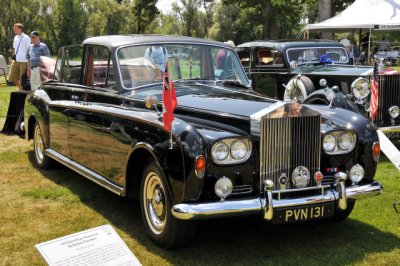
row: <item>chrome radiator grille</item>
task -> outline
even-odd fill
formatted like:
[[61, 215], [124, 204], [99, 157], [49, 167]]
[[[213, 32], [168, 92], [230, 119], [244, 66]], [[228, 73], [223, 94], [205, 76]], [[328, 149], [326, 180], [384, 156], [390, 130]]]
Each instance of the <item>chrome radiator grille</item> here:
[[261, 183], [266, 179], [272, 180], [275, 185], [275, 190], [281, 189], [278, 180], [283, 172], [289, 179], [286, 189], [294, 188], [291, 178], [292, 173], [295, 168], [299, 166], [305, 166], [310, 172], [310, 182], [308, 187], [316, 185], [313, 177], [315, 172], [319, 170], [320, 164], [321, 138], [320, 127], [321, 119], [319, 113], [314, 112], [313, 115], [299, 116], [295, 117], [291, 116], [281, 117], [265, 117], [261, 120], [260, 129], [260, 169]]
[[379, 75], [378, 94], [378, 111], [377, 116], [375, 122], [378, 126], [386, 126], [390, 125], [390, 117], [388, 113], [388, 110], [390, 107], [395, 105], [400, 106], [400, 75]]

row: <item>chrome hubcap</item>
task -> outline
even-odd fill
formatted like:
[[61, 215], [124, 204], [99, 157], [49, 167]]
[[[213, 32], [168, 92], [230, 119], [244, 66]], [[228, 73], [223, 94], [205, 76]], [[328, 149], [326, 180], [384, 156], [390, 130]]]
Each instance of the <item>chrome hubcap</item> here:
[[44, 148], [43, 141], [40, 129], [39, 127], [36, 127], [35, 131], [34, 140], [35, 155], [38, 162], [40, 165], [43, 161], [44, 157]]
[[155, 172], [151, 172], [147, 174], [144, 187], [143, 200], [145, 206], [143, 206], [146, 214], [146, 219], [151, 230], [156, 234], [160, 234], [164, 229], [167, 217], [166, 212], [166, 198], [165, 191], [160, 178]]

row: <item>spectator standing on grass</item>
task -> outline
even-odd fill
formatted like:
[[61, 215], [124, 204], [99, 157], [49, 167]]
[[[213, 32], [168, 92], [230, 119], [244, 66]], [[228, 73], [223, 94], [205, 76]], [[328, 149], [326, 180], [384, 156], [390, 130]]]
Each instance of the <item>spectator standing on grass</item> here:
[[38, 32], [33, 30], [30, 34], [30, 36], [32, 43], [29, 48], [26, 57], [28, 60], [28, 65], [27, 74], [29, 78], [30, 76], [31, 89], [34, 90], [39, 88], [41, 84], [41, 80], [39, 68], [39, 64], [40, 56], [43, 56], [50, 57], [50, 53], [48, 48], [46, 44], [40, 42], [40, 37]]
[[21, 84], [21, 80], [22, 76], [26, 74], [27, 68], [27, 61], [26, 55], [31, 42], [30, 38], [23, 32], [24, 26], [20, 23], [16, 23], [13, 28], [15, 35], [13, 43], [13, 54], [11, 66], [9, 75], [8, 80], [15, 83], [21, 91], [23, 89]]

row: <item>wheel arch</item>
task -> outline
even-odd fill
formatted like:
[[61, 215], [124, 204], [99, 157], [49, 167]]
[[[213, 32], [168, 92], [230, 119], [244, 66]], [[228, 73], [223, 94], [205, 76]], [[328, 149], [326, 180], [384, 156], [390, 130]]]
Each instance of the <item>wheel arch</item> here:
[[[163, 167], [159, 164], [159, 158], [156, 151], [150, 144], [142, 142], [138, 142], [134, 147], [129, 155], [126, 170], [126, 180], [125, 191], [124, 196], [132, 198], [139, 198], [140, 192], [140, 186], [143, 172], [146, 167], [150, 161], [155, 162], [163, 171]], [[167, 176], [164, 176], [166, 181], [169, 193], [173, 198], [173, 194]]]

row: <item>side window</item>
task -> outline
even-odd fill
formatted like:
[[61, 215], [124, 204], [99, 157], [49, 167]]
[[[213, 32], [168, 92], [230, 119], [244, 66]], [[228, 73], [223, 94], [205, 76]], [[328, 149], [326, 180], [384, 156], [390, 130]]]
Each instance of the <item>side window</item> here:
[[62, 47], [59, 51], [56, 66], [55, 72], [56, 78], [62, 82], [76, 84], [81, 84], [82, 66], [82, 59], [83, 53], [81, 45], [77, 45], [73, 46]]
[[237, 53], [239, 57], [240, 61], [244, 68], [248, 68], [250, 65], [250, 49], [246, 48], [238, 48]]
[[283, 55], [279, 52], [278, 51], [267, 48], [261, 48], [257, 50], [256, 63], [257, 66], [281, 67], [285, 66], [284, 65]]
[[111, 55], [110, 51], [107, 47], [101, 46], [87, 46], [86, 53], [86, 61], [84, 81], [84, 85], [89, 86], [105, 88], [115, 88], [115, 78], [113, 65], [110, 54]]

